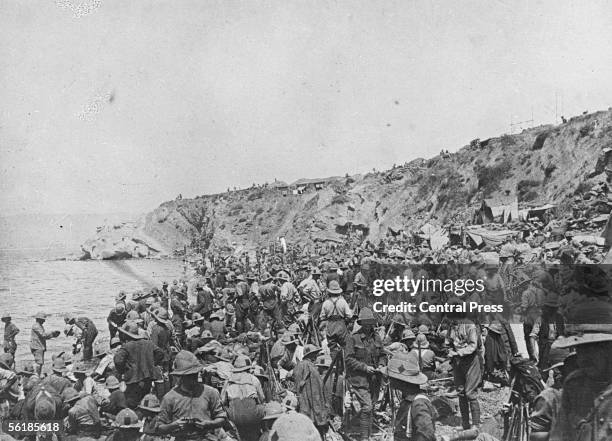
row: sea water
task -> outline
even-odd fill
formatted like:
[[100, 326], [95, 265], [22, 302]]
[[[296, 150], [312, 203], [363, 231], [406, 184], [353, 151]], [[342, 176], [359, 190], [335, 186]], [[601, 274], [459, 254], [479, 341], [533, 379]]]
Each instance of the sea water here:
[[[2, 250], [0, 254], [0, 313], [9, 312], [12, 316], [12, 320], [21, 331], [17, 336], [17, 350], [16, 357], [18, 368], [25, 360], [34, 360], [29, 348], [30, 335], [35, 313], [42, 311], [49, 315], [44, 326], [48, 332], [55, 330], [63, 331], [65, 325], [63, 319], [64, 315], [69, 313], [90, 318], [98, 328], [98, 339], [102, 340], [110, 338], [106, 319], [114, 303], [115, 296], [122, 290], [126, 291], [129, 299], [132, 292], [152, 286], [161, 287], [161, 282], [165, 280], [171, 283], [182, 276], [186, 268], [181, 260], [133, 260], [111, 261], [84, 261], [54, 260], [63, 253], [56, 252], [52, 254], [38, 250]], [[64, 351], [71, 353], [75, 337], [65, 337], [63, 333], [57, 338], [49, 340], [45, 366], [48, 369], [52, 354]], [[0, 323], [0, 335], [4, 333], [4, 324]]]

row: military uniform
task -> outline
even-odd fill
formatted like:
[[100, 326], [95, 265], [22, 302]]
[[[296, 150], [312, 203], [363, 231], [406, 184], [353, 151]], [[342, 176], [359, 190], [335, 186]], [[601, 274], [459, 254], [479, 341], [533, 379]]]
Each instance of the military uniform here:
[[293, 315], [299, 310], [300, 304], [300, 297], [297, 288], [289, 280], [285, 280], [280, 288], [280, 297], [282, 304], [282, 311], [285, 317], [286, 324], [289, 324], [293, 322]]
[[[589, 441], [600, 440], [600, 438], [589, 438], [584, 433], [593, 429], [594, 423], [600, 425], [606, 421], [604, 416], [603, 422], [598, 419], [594, 421], [592, 417], [593, 412], [600, 413], [606, 409], [600, 407], [599, 412], [595, 411], [593, 407], [605, 402], [607, 397], [608, 407], [608, 421], [612, 423], [612, 391], [610, 387], [602, 394], [597, 393], [603, 389], [601, 384], [590, 379], [582, 370], [578, 369], [570, 374], [565, 380], [561, 398], [561, 406], [558, 416], [553, 422], [549, 441], [577, 441], [578, 433], [582, 434], [580, 440]], [[609, 435], [608, 438], [601, 438], [607, 440], [612, 439]], [[584, 425], [589, 422], [588, 427]], [[604, 397], [607, 392], [608, 396]]]
[[19, 328], [12, 322], [8, 322], [5, 326], [4, 333], [4, 352], [9, 353], [14, 357], [17, 347], [15, 339], [16, 335], [20, 332]]
[[471, 321], [467, 319], [461, 319], [457, 324], [452, 327], [450, 334], [451, 344], [457, 354], [453, 359], [453, 370], [454, 382], [459, 392], [459, 403], [463, 426], [466, 429], [470, 428], [470, 412], [471, 414], [471, 422], [474, 426], [480, 424], [480, 409], [477, 397], [477, 389], [481, 379], [481, 367], [478, 354], [479, 343], [480, 341], [479, 334], [475, 324]]
[[80, 317], [76, 319], [75, 325], [82, 331], [82, 335], [81, 339], [83, 346], [83, 360], [90, 360], [93, 355], [93, 343], [98, 334], [98, 330], [92, 320], [86, 317]]
[[309, 299], [319, 299], [321, 296], [321, 288], [317, 280], [310, 276], [303, 280], [298, 286], [298, 290], [305, 296]]
[[235, 317], [236, 321], [235, 326], [237, 333], [247, 332], [247, 320], [249, 313], [249, 287], [246, 281], [239, 281], [236, 285]]
[[[567, 319], [569, 323], [564, 327], [567, 334], [554, 342], [553, 347], [563, 349], [576, 346], [578, 364], [584, 367], [574, 371], [567, 377], [564, 383], [559, 414], [552, 427], [549, 441], [600, 441], [612, 439], [612, 380], [609, 369], [612, 345], [612, 303], [595, 300], [581, 303], [575, 306]], [[588, 365], [592, 358], [594, 363]]]
[[[353, 315], [345, 298], [337, 294], [323, 301], [321, 312], [319, 317], [321, 322], [327, 321], [326, 333], [328, 344], [331, 353], [332, 361], [339, 348], [343, 346], [346, 339], [347, 331], [346, 321]], [[338, 285], [336, 281], [334, 285]]]
[[406, 397], [401, 401], [396, 416], [394, 431], [394, 440], [401, 441], [436, 441], [435, 428], [435, 421], [437, 417], [437, 412], [431, 402], [425, 395], [420, 394], [410, 398]]
[[348, 381], [352, 387], [356, 398], [361, 406], [360, 425], [360, 430], [362, 439], [368, 439], [371, 429], [374, 402], [378, 396], [380, 385], [380, 377], [375, 374], [367, 374], [367, 367], [377, 368], [383, 364], [383, 345], [382, 340], [376, 332], [369, 336], [362, 332], [361, 330], [347, 337], [346, 344], [346, 364]]
[[545, 294], [543, 290], [533, 285], [531, 285], [522, 293], [521, 300], [520, 310], [522, 314], [523, 327], [523, 331], [528, 353], [531, 359], [535, 359], [535, 353], [531, 343], [530, 335], [534, 325], [541, 313], [541, 306]]
[[581, 421], [578, 427], [578, 434], [577, 441], [607, 441], [612, 439], [612, 383], [604, 392], [595, 399], [593, 408], [585, 420]]
[[197, 286], [196, 305], [193, 309], [194, 312], [198, 312], [204, 317], [208, 318], [212, 312], [213, 305], [214, 301], [214, 295], [212, 290], [207, 286]]
[[44, 361], [44, 357], [47, 347], [47, 340], [53, 338], [60, 333], [56, 331], [47, 333], [42, 323], [36, 321], [32, 327], [31, 331], [30, 348], [33, 355], [35, 363], [37, 366], [37, 373], [40, 375]]
[[279, 288], [272, 283], [267, 283], [259, 287], [259, 297], [261, 298], [263, 305], [263, 310], [264, 314], [268, 320], [274, 322], [276, 328], [282, 327], [282, 317], [278, 300]]

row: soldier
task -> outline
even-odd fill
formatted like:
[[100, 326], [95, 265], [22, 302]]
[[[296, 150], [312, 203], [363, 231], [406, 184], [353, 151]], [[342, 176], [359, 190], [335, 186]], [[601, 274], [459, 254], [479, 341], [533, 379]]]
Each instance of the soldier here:
[[60, 335], [60, 331], [54, 331], [47, 333], [44, 328], [44, 324], [46, 320], [46, 313], [40, 312], [35, 315], [35, 322], [31, 330], [30, 348], [33, 355], [36, 366], [36, 372], [39, 377], [41, 376], [42, 368], [44, 364], [44, 357], [46, 350], [46, 344], [47, 340], [54, 338]]
[[414, 354], [418, 362], [420, 370], [425, 374], [428, 379], [432, 379], [435, 377], [436, 365], [436, 360], [435, 353], [430, 349], [430, 345], [425, 334], [419, 333], [416, 337], [415, 341], [411, 344], [410, 352]]
[[484, 280], [484, 300], [490, 304], [505, 304], [507, 299], [506, 286], [499, 272], [499, 266], [495, 263], [487, 263], [485, 267], [486, 278]]
[[159, 365], [162, 371], [161, 374], [162, 378], [155, 381], [155, 390], [159, 398], [163, 396], [169, 388], [169, 383], [168, 374], [172, 358], [172, 353], [171, 348], [174, 344], [173, 340], [172, 325], [169, 319], [167, 310], [161, 306], [158, 310], [153, 312], [154, 323], [151, 325], [150, 338], [151, 342], [163, 352], [163, 358]]
[[237, 276], [236, 290], [235, 311], [235, 329], [239, 334], [248, 330], [249, 302], [249, 286], [242, 274]]
[[58, 357], [53, 360], [52, 369], [52, 373], [43, 379], [42, 382], [45, 386], [49, 386], [53, 389], [60, 394], [67, 388], [73, 386], [70, 380], [63, 375], [67, 372], [67, 370], [64, 358]]
[[550, 383], [534, 400], [531, 410], [529, 425], [531, 429], [530, 441], [547, 441], [553, 423], [557, 418], [560, 407], [563, 383], [568, 374], [572, 372], [576, 367], [575, 358], [575, 353], [570, 355], [569, 349], [554, 348], [550, 350], [551, 366], [543, 371], [549, 374]]
[[534, 350], [534, 355], [537, 354], [538, 367], [542, 370], [549, 367], [549, 354], [551, 346], [558, 336], [563, 334], [563, 318], [557, 310], [559, 304], [556, 298], [549, 297], [544, 300], [542, 307], [542, 315], [536, 319], [530, 334], [531, 346]]
[[[463, 428], [468, 429], [472, 426], [480, 426], [480, 408], [477, 396], [477, 389], [481, 379], [481, 368], [478, 353], [480, 338], [476, 325], [470, 320], [465, 317], [465, 312], [454, 312], [448, 315], [452, 323], [449, 337], [451, 348], [447, 355], [452, 358], [454, 383], [458, 390], [459, 404]], [[471, 415], [471, 426], [470, 423], [470, 413]]]
[[307, 344], [304, 348], [303, 358], [296, 366], [293, 373], [299, 405], [300, 412], [306, 415], [312, 420], [322, 436], [327, 432], [329, 415], [325, 397], [325, 386], [317, 368], [314, 363], [316, 357], [321, 351], [321, 349], [311, 344]]
[[354, 289], [351, 300], [350, 306], [353, 310], [357, 312], [362, 308], [367, 306], [369, 302], [368, 297], [366, 291], [366, 281], [364, 277], [357, 277], [362, 275], [359, 272], [355, 278], [353, 283]]
[[295, 353], [299, 342], [298, 338], [289, 332], [285, 332], [280, 340], [279, 339], [280, 344], [284, 349], [282, 355], [278, 361], [278, 367], [284, 369], [288, 371], [292, 371], [295, 366]]
[[158, 436], [157, 425], [158, 427], [158, 417], [160, 410], [160, 402], [156, 396], [152, 394], [148, 394], [143, 399], [139, 405], [138, 408], [143, 417], [142, 433], [144, 434], [141, 440], [144, 441], [154, 441], [162, 438]]
[[115, 429], [106, 439], [106, 441], [136, 441], [140, 439], [141, 435], [142, 423], [139, 419], [138, 415], [131, 409], [122, 409], [116, 416], [113, 426]]
[[210, 281], [210, 277], [207, 276], [204, 283], [199, 282], [196, 286], [196, 305], [192, 311], [197, 312], [207, 319], [208, 319], [212, 311], [214, 300], [214, 294], [212, 290], [209, 286]]
[[[125, 300], [117, 300], [115, 307], [111, 310], [107, 318], [108, 327], [111, 339], [115, 337], [118, 331], [118, 328], [124, 324], [126, 320], [127, 314]], [[125, 293], [122, 293], [122, 295], [117, 297], [119, 299], [125, 299]]]
[[124, 392], [120, 390], [120, 384], [117, 378], [110, 374], [106, 379], [105, 383], [105, 387], [108, 392], [108, 398], [103, 399], [100, 410], [111, 415], [116, 415], [123, 409], [127, 408], [127, 405]]
[[83, 354], [82, 359], [86, 361], [91, 359], [93, 355], [93, 343], [98, 333], [98, 331], [93, 321], [86, 317], [76, 317], [69, 315], [64, 318], [65, 323], [71, 326], [75, 326], [80, 329], [81, 335], [76, 344], [81, 343]]
[[530, 284], [528, 288], [521, 294], [521, 304], [519, 307], [517, 312], [521, 313], [522, 317], [524, 338], [526, 343], [528, 354], [531, 360], [536, 360], [538, 355], [532, 345], [531, 334], [534, 325], [541, 313], [541, 308], [545, 293], [538, 281], [534, 280]]
[[162, 283], [161, 294], [162, 297], [167, 297], [168, 295], [168, 283], [167, 281], [163, 281]]
[[387, 368], [387, 374], [390, 379], [391, 386], [403, 395], [395, 419], [394, 440], [409, 441], [417, 440], [430, 441], [435, 441], [435, 421], [437, 417], [437, 413], [429, 398], [420, 392], [420, 386], [428, 381], [426, 376], [421, 372], [414, 354], [407, 355], [403, 354], [390, 359]]
[[285, 413], [285, 408], [281, 403], [274, 401], [270, 401], [265, 404], [264, 408], [265, 414], [263, 418], [263, 429], [261, 434], [259, 437], [259, 441], [269, 441], [271, 428], [275, 421], [279, 417]]
[[290, 276], [284, 271], [280, 271], [276, 277], [280, 284], [280, 298], [282, 307], [282, 311], [287, 325], [291, 322], [294, 315], [299, 308], [300, 304], [300, 299], [298, 291], [292, 282]]
[[14, 362], [11, 354], [3, 354], [0, 358], [0, 419], [6, 419], [10, 406], [15, 403], [17, 397], [12, 396], [14, 391], [20, 392], [19, 383], [19, 377], [11, 368]]
[[236, 426], [241, 440], [246, 441], [257, 441], [259, 428], [262, 419], [264, 415], [264, 409], [263, 405], [265, 398], [262, 386], [258, 378], [250, 372], [253, 368], [250, 358], [244, 355], [239, 355], [234, 362], [232, 372], [227, 382], [221, 392], [221, 401], [228, 413], [228, 417]]
[[326, 286], [327, 286], [332, 282], [330, 281], [335, 281], [340, 282], [340, 276], [338, 273], [339, 267], [336, 262], [332, 261], [329, 261], [326, 265], [324, 277], [324, 281]]
[[370, 436], [373, 413], [373, 404], [378, 396], [380, 384], [380, 368], [384, 365], [382, 340], [375, 330], [376, 320], [371, 309], [363, 308], [360, 312], [357, 322], [358, 329], [346, 338], [346, 363], [348, 380], [361, 407], [360, 420], [360, 434], [361, 440], [368, 440]]
[[334, 280], [330, 282], [327, 292], [330, 297], [323, 302], [320, 318], [320, 323], [327, 323], [326, 332], [328, 344], [333, 361], [339, 349], [344, 346], [347, 332], [346, 322], [352, 317], [352, 312], [346, 300], [341, 295], [343, 291], [338, 282]]
[[274, 278], [269, 273], [265, 273], [262, 277], [262, 284], [259, 288], [259, 296], [263, 304], [263, 309], [264, 315], [268, 321], [272, 322], [272, 326], [278, 329], [282, 327], [282, 317], [280, 307], [278, 302], [279, 288], [273, 282]]
[[180, 351], [175, 357], [172, 374], [177, 380], [177, 385], [163, 397], [160, 408], [158, 431], [162, 434], [166, 434], [174, 436], [176, 440], [182, 441], [199, 440], [216, 440], [215, 431], [226, 423], [227, 415], [222, 406], [219, 392], [213, 387], [198, 383], [198, 377], [202, 367], [196, 357], [188, 351]]
[[135, 323], [127, 322], [119, 330], [124, 342], [122, 346], [117, 352], [114, 357], [114, 362], [117, 372], [122, 375], [123, 379], [126, 384], [125, 394], [128, 407], [135, 409], [146, 394], [149, 393], [153, 381], [160, 372], [154, 367], [163, 362], [165, 355], [162, 350], [150, 341], [145, 338], [143, 330], [139, 329]]
[[355, 274], [352, 269], [349, 261], [347, 262], [341, 262], [340, 268], [342, 272], [341, 286], [345, 294], [345, 299], [350, 299], [350, 295], [352, 294], [354, 288], [353, 285]]
[[574, 308], [565, 329], [568, 335], [555, 341], [553, 347], [564, 348], [575, 347], [578, 369], [568, 375], [564, 383], [559, 414], [551, 427], [550, 441], [602, 441], [612, 439], [612, 304], [599, 300], [583, 302]]
[[92, 395], [77, 392], [73, 387], [67, 387], [61, 395], [64, 404], [69, 406], [68, 415], [65, 420], [65, 430], [67, 434], [74, 434], [79, 436], [79, 439], [90, 438], [96, 439], [100, 437], [101, 423], [97, 401]]
[[298, 291], [304, 296], [309, 299], [313, 300], [317, 300], [321, 297], [322, 293], [319, 282], [319, 280], [321, 273], [318, 268], [314, 268], [310, 276], [302, 281], [298, 286]]
[[14, 358], [17, 346], [15, 339], [16, 335], [20, 332], [19, 328], [11, 321], [11, 315], [8, 313], [4, 313], [1, 320], [5, 323], [4, 336], [4, 353], [10, 353]]

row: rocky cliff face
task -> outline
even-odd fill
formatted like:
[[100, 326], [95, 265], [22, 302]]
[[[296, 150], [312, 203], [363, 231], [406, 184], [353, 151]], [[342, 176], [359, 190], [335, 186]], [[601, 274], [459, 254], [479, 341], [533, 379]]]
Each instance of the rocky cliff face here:
[[552, 203], [560, 205], [560, 211], [568, 207], [572, 198], [595, 182], [605, 180], [608, 155], [604, 150], [612, 147], [612, 110], [574, 117], [560, 126], [541, 126], [516, 134], [472, 142], [455, 153], [437, 156], [428, 160], [419, 159], [387, 171], [347, 177], [300, 181], [301, 186], [287, 188], [281, 185], [165, 202], [135, 223], [103, 227], [96, 237], [82, 246], [86, 258], [148, 257], [163, 254], [195, 244], [224, 248], [237, 252], [251, 250], [284, 235], [288, 243], [308, 244], [317, 241], [343, 241], [349, 231], [359, 231], [374, 241], [390, 232], [414, 230], [428, 221], [442, 225], [454, 222], [469, 222], [482, 199], [517, 195], [519, 203], [539, 204]]

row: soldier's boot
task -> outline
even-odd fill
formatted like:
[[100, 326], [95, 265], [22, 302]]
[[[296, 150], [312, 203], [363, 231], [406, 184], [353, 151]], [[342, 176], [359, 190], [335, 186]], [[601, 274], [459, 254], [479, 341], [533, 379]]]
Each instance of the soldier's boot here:
[[470, 408], [469, 403], [466, 396], [460, 393], [459, 398], [459, 407], [461, 415], [463, 429], [470, 429]]
[[479, 402], [475, 399], [469, 401], [469, 405], [472, 419], [472, 427], [479, 427], [481, 423], [480, 418], [480, 409]]

